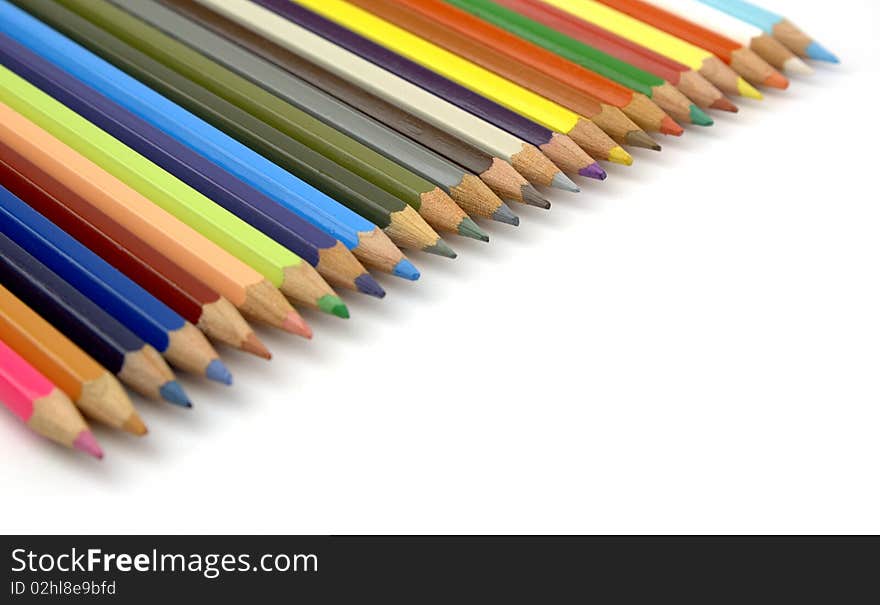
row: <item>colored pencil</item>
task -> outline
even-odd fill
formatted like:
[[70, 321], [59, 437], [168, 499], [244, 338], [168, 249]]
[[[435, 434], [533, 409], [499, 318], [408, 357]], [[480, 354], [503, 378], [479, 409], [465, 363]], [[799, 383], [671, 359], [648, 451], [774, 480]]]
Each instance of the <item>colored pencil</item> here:
[[[274, 42], [377, 95], [410, 111], [441, 128], [448, 129], [490, 153], [508, 161], [533, 184], [549, 186], [576, 192], [578, 187], [552, 162], [559, 161], [561, 165], [574, 158], [573, 151], [580, 148], [568, 137], [552, 131], [360, 36], [293, 3], [237, 0], [219, 2], [200, 2], [240, 22]], [[604, 171], [594, 163], [582, 175], [603, 179]]]
[[298, 254], [329, 279], [349, 288], [381, 297], [385, 293], [344, 246], [285, 208], [273, 202], [168, 135], [147, 123], [8, 37], [0, 33], [0, 56], [5, 66], [38, 87], [136, 151], [182, 180], [284, 246]]
[[[328, 132], [335, 136], [300, 140], [311, 148], [403, 201], [417, 211], [426, 222], [436, 229], [461, 234], [485, 241], [489, 237], [464, 213], [491, 208], [480, 216], [502, 216], [506, 209], [510, 222], [514, 222], [512, 215], [501, 200], [478, 179], [465, 180], [463, 170], [439, 156], [371, 119], [304, 81], [194, 22], [150, 0], [126, 7], [129, 12], [196, 51], [332, 128]], [[456, 195], [454, 202], [449, 193]]]
[[44, 375], [72, 400], [80, 411], [90, 418], [138, 436], [146, 435], [147, 429], [122, 386], [112, 374], [0, 284], [0, 341], [4, 342], [39, 372]]
[[38, 434], [64, 446], [82, 451], [100, 459], [104, 455], [97, 441], [84, 420], [68, 397], [44, 376], [2, 341], [0, 341], [0, 399], [8, 409]]
[[76, 113], [5, 68], [0, 68], [0, 99], [137, 191], [184, 223], [197, 230], [220, 247], [261, 273], [290, 298], [298, 302], [344, 318], [349, 317], [346, 306], [313, 267], [287, 249], [241, 220]]
[[[389, 50], [504, 106], [548, 128], [567, 134], [584, 149], [588, 147], [587, 140], [592, 137], [588, 130], [595, 129], [601, 131], [593, 122], [552, 101], [525, 88], [398, 26], [348, 2], [315, 3], [308, 0], [298, 4]], [[610, 137], [602, 133], [610, 141]]]
[[[158, 88], [167, 81], [190, 82], [171, 70], [134, 49], [70, 10], [47, 0], [37, 0], [21, 4], [31, 15], [0, 0], [0, 30], [158, 128], [163, 130], [277, 202], [282, 204], [338, 239], [366, 265], [409, 279], [418, 279], [419, 272], [400, 252], [379, 228], [342, 206], [325, 205], [321, 208], [304, 203], [306, 196], [317, 197], [318, 192], [288, 172], [154, 91], [150, 86]], [[43, 23], [48, 24], [86, 46], [88, 51]], [[128, 71], [149, 84], [145, 85], [120, 69]], [[96, 56], [96, 52], [114, 64]], [[242, 118], [250, 115], [242, 111]]]
[[180, 266], [105, 214], [99, 212], [77, 193], [54, 179], [41, 169], [23, 158], [20, 154], [0, 141], [0, 182], [17, 196], [156, 296], [213, 339], [268, 359], [272, 356], [233, 305]]
[[6, 236], [0, 233], [0, 282], [13, 294], [90, 355], [101, 365], [114, 374], [125, 384], [142, 395], [156, 399], [162, 398], [179, 406], [191, 407], [190, 401], [161, 355], [152, 347], [82, 294], [35, 259]]
[[657, 53], [650, 49], [625, 39], [611, 32], [573, 16], [557, 8], [538, 0], [495, 0], [500, 4], [584, 43], [600, 49], [670, 82], [701, 107], [735, 112], [739, 109], [716, 87], [698, 72], [678, 62]]
[[[657, 132], [678, 136], [682, 134], [683, 128], [647, 96], [615, 82], [603, 75], [588, 69], [580, 74], [579, 82], [585, 91], [606, 103], [613, 105], [621, 109], [626, 115], [647, 132]], [[513, 37], [520, 41], [518, 48], [510, 36], [504, 37], [503, 46], [516, 48], [518, 53], [523, 53], [524, 49], [521, 45], [524, 32], [511, 32], [498, 12], [506, 10], [499, 5], [470, 3], [448, 2], [452, 6], [476, 16], [481, 20], [509, 33], [515, 33]], [[493, 38], [498, 39], [497, 30], [492, 30], [491, 35], [482, 39], [487, 43], [491, 43]], [[508, 17], [516, 17], [517, 14], [506, 11]], [[534, 44], [535, 40], [527, 40]]]
[[[777, 69], [803, 75], [807, 75], [813, 73], [813, 69], [780, 42], [757, 27], [697, 0], [654, 0], [651, 4], [696, 24], [708, 31], [725, 37], [752, 51], [762, 59]], [[739, 57], [740, 63], [746, 63], [747, 59]], [[743, 52], [736, 50], [734, 56]]]
[[523, 15], [496, 3], [483, 0], [453, 0], [452, 4], [469, 13], [569, 60], [629, 90], [634, 94], [641, 94], [650, 99], [677, 121], [705, 126], [713, 124], [711, 118], [671, 84], [660, 78], [588, 45], [582, 43]]
[[[438, 1], [415, 2], [404, 0], [393, 5], [388, 2], [367, 3], [357, 0], [357, 4], [368, 6], [373, 11], [467, 59], [472, 61], [578, 114], [589, 112], [589, 107], [594, 101], [594, 86], [606, 81], [604, 77], [577, 65], [503, 28], [488, 15], [485, 19], [462, 8]], [[619, 143], [631, 143], [639, 136], [638, 145], [660, 151], [660, 146], [639, 128], [637, 132], [621, 136], [620, 130], [608, 132]], [[649, 130], [660, 131], [665, 114], [659, 110], [649, 114], [656, 118], [656, 123], [647, 124]], [[552, 74], [553, 68], [561, 66], [569, 72], [564, 80]], [[666, 116], [667, 125], [674, 134], [680, 134], [682, 129]], [[690, 102], [676, 92], [686, 107]], [[493, 5], [493, 9], [504, 10], [501, 6]]]
[[[630, 162], [620, 146], [613, 146], [614, 139], [585, 114], [595, 114], [598, 108], [594, 98], [581, 98], [574, 108], [530, 87], [533, 79], [522, 77], [522, 66], [515, 64], [453, 30], [443, 26], [421, 12], [428, 3], [418, 3], [416, 11], [400, 2], [365, 2], [358, 0], [339, 4], [333, 9], [332, 18], [341, 25], [384, 46], [388, 49], [458, 83], [550, 128], [565, 133], [589, 153], [596, 151], [600, 159], [619, 158], [621, 164]], [[314, 11], [316, 7], [302, 2]], [[446, 10], [457, 10], [447, 6]], [[597, 139], [596, 132], [601, 132]]]
[[[379, 159], [383, 157], [249, 81], [235, 74], [209, 58], [161, 32], [155, 27], [111, 3], [100, 1], [83, 3], [76, 0], [70, 0], [66, 5], [108, 32], [199, 85], [204, 87], [305, 146], [330, 162], [326, 171], [330, 173], [338, 170], [338, 160], [350, 161], [365, 169], [376, 165], [362, 158], [368, 153]], [[340, 202], [380, 227], [400, 246], [417, 249], [454, 258], [455, 254], [417, 213], [396, 197], [372, 198], [367, 203], [355, 205], [355, 201], [342, 198]], [[334, 160], [324, 154], [336, 153]]]
[[[752, 84], [784, 89], [788, 87], [789, 82], [786, 78], [748, 47], [722, 34], [702, 26], [696, 21], [682, 16], [687, 11], [672, 3], [650, 3], [639, 0], [607, 0], [606, 4], [655, 27], [711, 52], [723, 60]], [[713, 10], [696, 2], [696, 8], [709, 11]]]
[[701, 0], [706, 4], [722, 10], [739, 19], [757, 26], [763, 31], [772, 35], [800, 57], [835, 63], [839, 63], [839, 59], [824, 47], [797, 27], [789, 20], [782, 16], [743, 0]]
[[308, 337], [311, 331], [278, 290], [257, 272], [220, 248], [52, 136], [5, 105], [0, 104], [0, 140], [57, 180], [78, 193], [94, 207], [137, 234], [155, 248], [162, 250], [177, 260], [187, 270], [213, 286], [248, 317]]
[[[538, 207], [549, 208], [549, 202], [505, 160], [487, 154], [467, 141], [439, 128], [404, 110], [306, 60], [224, 16], [200, 5], [195, 0], [165, 0], [175, 10], [225, 36], [239, 45], [295, 74], [365, 114], [443, 156], [479, 177], [504, 200], [530, 204]], [[577, 169], [587, 168], [587, 164], [578, 164]]]
[[761, 93], [733, 70], [722, 60], [710, 52], [608, 6], [597, 0], [543, 0], [548, 4], [555, 6], [579, 18], [599, 26], [633, 42], [647, 47], [667, 57], [680, 62], [697, 71], [726, 94], [743, 96], [749, 98], [762, 99]]
[[0, 186], [0, 231], [48, 268], [102, 308], [166, 357], [174, 366], [225, 384], [231, 384], [232, 376], [204, 335], [190, 323], [32, 208], [4, 187]]

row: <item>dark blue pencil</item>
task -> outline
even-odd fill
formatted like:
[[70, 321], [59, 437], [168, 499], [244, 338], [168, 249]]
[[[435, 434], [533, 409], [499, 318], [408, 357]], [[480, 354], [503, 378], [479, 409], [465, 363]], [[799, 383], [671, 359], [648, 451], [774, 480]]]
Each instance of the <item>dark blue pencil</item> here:
[[36, 259], [102, 308], [162, 354], [175, 366], [188, 371], [204, 375], [213, 380], [231, 385], [231, 375], [212, 346], [198, 329], [166, 305], [2, 186], [0, 186], [0, 231], [24, 249]]
[[0, 232], [0, 283], [132, 389], [147, 397], [163, 398], [172, 403], [186, 407], [191, 406], [188, 398], [162, 357], [156, 350], [32, 256], [8, 237]]

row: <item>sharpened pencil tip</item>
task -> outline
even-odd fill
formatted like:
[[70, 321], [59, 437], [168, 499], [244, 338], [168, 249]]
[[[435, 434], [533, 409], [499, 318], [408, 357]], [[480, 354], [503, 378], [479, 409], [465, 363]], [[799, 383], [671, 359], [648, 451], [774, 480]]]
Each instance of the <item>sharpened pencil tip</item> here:
[[404, 258], [398, 262], [392, 270], [392, 274], [411, 281], [417, 281], [420, 277], [420, 272], [409, 260]]
[[778, 89], [784, 90], [788, 88], [790, 83], [788, 79], [780, 73], [773, 71], [765, 80], [763, 84], [766, 86]]
[[484, 231], [469, 217], [464, 217], [459, 224], [458, 231], [459, 235], [485, 242], [489, 242], [489, 235]]
[[681, 136], [685, 130], [669, 116], [664, 116], [660, 125], [660, 132], [664, 134], [675, 136]]
[[722, 96], [710, 105], [711, 108], [729, 112], [733, 113], [737, 113], [739, 110], [738, 106], [736, 105], [726, 97]]
[[551, 203], [546, 199], [530, 184], [525, 184], [521, 188], [522, 201], [528, 205], [544, 209], [548, 209], [551, 207]]
[[241, 345], [241, 349], [247, 352], [268, 360], [272, 358], [272, 354], [257, 336], [252, 332], [246, 336]]
[[350, 315], [349, 310], [345, 304], [338, 296], [328, 294], [321, 297], [318, 301], [318, 305], [319, 309], [326, 313], [345, 319], [349, 319]]
[[128, 419], [121, 425], [121, 428], [128, 433], [138, 436], [142, 436], [146, 435], [148, 431], [146, 426], [140, 417], [136, 412], [132, 412]]
[[795, 56], [792, 56], [783, 63], [783, 70], [788, 73], [799, 75], [811, 75], [814, 73], [814, 69], [808, 64], [800, 58]]
[[307, 339], [311, 339], [313, 335], [312, 329], [296, 311], [290, 311], [281, 324], [281, 328], [290, 333], [301, 336]]
[[441, 239], [438, 239], [434, 245], [423, 248], [425, 252], [447, 258], [453, 259], [457, 258], [457, 253]]
[[551, 182], [551, 187], [574, 192], [579, 192], [580, 188], [564, 174], [562, 172], [558, 172], [553, 178]]
[[700, 108], [694, 104], [691, 104], [689, 110], [691, 122], [696, 125], [708, 127], [713, 125], [714, 123], [713, 119]]
[[[644, 131], [639, 130], [628, 131], [625, 137], [626, 143], [633, 146], [648, 149], [655, 151], [661, 151], [662, 147]], [[614, 150], [612, 148], [610, 160], [616, 162], [613, 156]], [[632, 165], [632, 159], [630, 155], [630, 160], [628, 164], [624, 165]]]
[[356, 277], [354, 281], [356, 287], [359, 292], [378, 298], [384, 298], [386, 294], [385, 290], [381, 286], [369, 273], [364, 273]]
[[579, 171], [579, 175], [583, 176], [597, 180], [604, 180], [607, 178], [607, 174], [603, 168], [597, 163], [594, 163], [580, 170]]
[[807, 47], [805, 52], [809, 58], [813, 59], [837, 64], [840, 63], [839, 58], [817, 42], [813, 41]]
[[492, 215], [492, 219], [503, 223], [515, 226], [519, 226], [519, 217], [514, 214], [507, 205], [502, 203]]
[[232, 386], [233, 380], [232, 374], [220, 359], [213, 359], [207, 366], [205, 372], [206, 377], [212, 381]]
[[752, 86], [742, 78], [738, 78], [737, 83], [737, 89], [740, 95], [746, 98], [750, 98], [758, 100], [764, 99], [762, 93]]
[[181, 407], [191, 408], [192, 404], [182, 387], [177, 381], [169, 381], [161, 386], [159, 390], [161, 397], [165, 400]]
[[104, 457], [104, 453], [93, 434], [90, 430], [81, 431], [73, 443], [73, 447], [78, 450], [86, 453], [98, 459], [102, 459]]

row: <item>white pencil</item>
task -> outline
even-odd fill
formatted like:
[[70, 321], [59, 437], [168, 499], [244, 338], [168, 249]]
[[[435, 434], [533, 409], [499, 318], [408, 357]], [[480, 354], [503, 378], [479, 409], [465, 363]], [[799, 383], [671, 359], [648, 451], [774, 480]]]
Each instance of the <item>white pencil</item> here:
[[427, 91], [269, 10], [247, 0], [196, 0], [201, 4], [233, 20], [309, 61], [440, 128], [465, 140], [489, 154], [509, 162], [527, 179], [533, 183], [556, 186], [573, 190], [577, 187], [535, 146]]
[[775, 68], [791, 73], [804, 75], [814, 73], [812, 68], [780, 42], [757, 27], [697, 0], [646, 0], [647, 2], [733, 40], [753, 51]]

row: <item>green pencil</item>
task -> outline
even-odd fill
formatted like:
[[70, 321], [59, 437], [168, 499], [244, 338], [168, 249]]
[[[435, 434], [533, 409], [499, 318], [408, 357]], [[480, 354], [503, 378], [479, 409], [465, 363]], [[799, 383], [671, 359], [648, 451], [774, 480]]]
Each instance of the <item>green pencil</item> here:
[[449, 3], [515, 35], [550, 51], [624, 86], [649, 97], [677, 121], [704, 126], [712, 125], [712, 119], [681, 92], [666, 80], [546, 26], [523, 15], [489, 0], [448, 0]]

